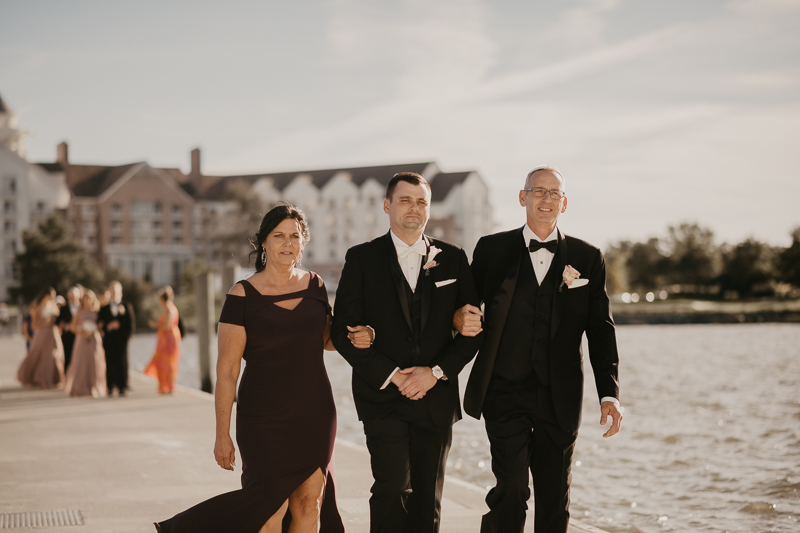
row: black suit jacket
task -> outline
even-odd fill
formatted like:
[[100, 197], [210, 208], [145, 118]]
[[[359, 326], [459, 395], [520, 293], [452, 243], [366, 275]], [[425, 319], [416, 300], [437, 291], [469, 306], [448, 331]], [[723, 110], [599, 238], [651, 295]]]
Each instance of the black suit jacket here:
[[[584, 331], [587, 336], [591, 363], [599, 396], [619, 398], [618, 357], [614, 324], [605, 287], [606, 275], [604, 259], [601, 251], [587, 242], [565, 235], [558, 230], [558, 250], [551, 267], [555, 269], [558, 277], [554, 297], [550, 339], [550, 380], [553, 405], [561, 430], [575, 433], [579, 427], [583, 394], [583, 357], [581, 344]], [[521, 261], [530, 261], [522, 233], [523, 227], [515, 230], [485, 236], [477, 243], [473, 256], [472, 271], [479, 297], [484, 304], [484, 342], [471, 372], [465, 394], [464, 406], [467, 413], [476, 418], [480, 418], [487, 389], [492, 375], [498, 348], [515, 288]], [[571, 265], [581, 273], [581, 278], [590, 280], [587, 286], [570, 289], [566, 286], [559, 290], [565, 265]]]
[[[391, 235], [388, 233], [371, 241], [353, 247], [348, 250], [337, 291], [331, 333], [335, 348], [353, 367], [352, 385], [355, 403], [360, 420], [370, 420], [385, 415], [404, 399], [395, 385], [390, 383], [385, 389], [379, 390], [395, 368], [439, 365], [449, 380], [439, 380], [421, 401], [426, 403], [432, 419], [439, 427], [451, 424], [461, 417], [459, 397], [458, 374], [474, 356], [480, 346], [482, 335], [473, 338], [453, 335], [452, 320], [455, 310], [468, 303], [479, 305], [467, 258], [463, 250], [451, 244], [428, 238], [430, 244], [442, 250], [435, 258], [438, 265], [419, 277], [416, 291], [421, 291], [421, 351], [418, 362], [412, 359], [412, 330], [403, 277]], [[347, 337], [347, 326], [368, 325], [376, 330], [376, 340], [369, 349], [356, 349]], [[437, 287], [436, 282], [455, 280]]]
[[[104, 334], [104, 339], [114, 338], [116, 342], [124, 342], [127, 346], [127, 341], [135, 331], [136, 326], [135, 317], [132, 305], [128, 302], [124, 300], [119, 304], [125, 308], [125, 314], [119, 314], [115, 317], [112, 313], [109, 304], [100, 308], [98, 315], [98, 324]], [[108, 326], [113, 320], [118, 320], [120, 325], [119, 329], [115, 330], [107, 330]]]

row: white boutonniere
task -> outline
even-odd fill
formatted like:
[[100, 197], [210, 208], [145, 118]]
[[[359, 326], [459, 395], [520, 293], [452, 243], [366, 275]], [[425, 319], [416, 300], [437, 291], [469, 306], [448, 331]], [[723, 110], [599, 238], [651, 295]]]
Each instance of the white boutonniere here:
[[563, 272], [562, 277], [562, 282], [559, 288], [559, 292], [563, 292], [564, 285], [571, 286], [576, 279], [580, 278], [581, 273], [570, 265], [566, 265]]
[[441, 252], [441, 250], [434, 246], [431, 246], [428, 253], [426, 257], [426, 261], [422, 268], [425, 270], [425, 276], [430, 276], [430, 269], [434, 268], [439, 265], [434, 259], [437, 254]]

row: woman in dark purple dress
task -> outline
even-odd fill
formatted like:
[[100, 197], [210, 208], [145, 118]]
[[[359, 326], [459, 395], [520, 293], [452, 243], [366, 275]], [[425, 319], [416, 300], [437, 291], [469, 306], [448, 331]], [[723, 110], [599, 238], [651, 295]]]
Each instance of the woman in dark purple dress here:
[[[306, 532], [339, 533], [345, 530], [336, 505], [333, 461], [336, 415], [332, 391], [323, 360], [323, 349], [334, 350], [330, 337], [331, 310], [323, 281], [314, 273], [297, 270], [304, 246], [310, 238], [306, 218], [295, 206], [281, 205], [267, 213], [256, 236], [256, 274], [231, 288], [223, 307], [218, 333], [219, 355], [217, 366], [215, 459], [221, 468], [234, 470], [235, 450], [230, 434], [230, 420], [236, 384], [242, 358], [247, 362], [239, 387], [236, 417], [236, 437], [242, 457], [242, 489], [224, 494], [201, 503], [155, 526], [162, 533], [249, 533]], [[373, 334], [365, 328], [350, 334], [354, 345], [368, 348]]]

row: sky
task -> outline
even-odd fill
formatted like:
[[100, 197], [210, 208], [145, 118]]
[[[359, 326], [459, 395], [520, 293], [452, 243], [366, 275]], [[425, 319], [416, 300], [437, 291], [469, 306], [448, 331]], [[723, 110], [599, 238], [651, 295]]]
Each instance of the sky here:
[[20, 126], [29, 131], [28, 159], [52, 162], [58, 142], [68, 141], [74, 163], [115, 165], [144, 160], [155, 166], [178, 167], [188, 172], [190, 149], [201, 147], [204, 173], [232, 174], [433, 161], [444, 171], [477, 170], [489, 186], [497, 231], [522, 226], [525, 214], [516, 197], [529, 169], [542, 164], [554, 165], [565, 175], [568, 207], [558, 224], [564, 231], [599, 245], [665, 235], [667, 225], [690, 221], [712, 229], [720, 242], [734, 243], [751, 237], [785, 247], [800, 215], [800, 0], [561, 0], [541, 3], [524, 0], [338, 0], [222, 2], [195, 0], [118, 2], [0, 0], [0, 95], [18, 115]]

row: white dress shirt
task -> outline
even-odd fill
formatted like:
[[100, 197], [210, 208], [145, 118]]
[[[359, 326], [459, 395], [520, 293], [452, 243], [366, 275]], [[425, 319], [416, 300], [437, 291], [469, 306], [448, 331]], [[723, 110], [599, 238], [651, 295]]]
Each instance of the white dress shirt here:
[[[542, 248], [534, 252], [529, 252], [530, 257], [535, 275], [539, 284], [541, 284], [551, 266], [555, 254], [544, 248]], [[541, 242], [547, 242], [553, 240], [558, 240], [558, 232], [557, 228], [544, 240], [540, 239], [526, 223], [523, 229], [523, 235], [526, 248], [528, 247], [530, 240], [535, 240]], [[619, 407], [619, 400], [612, 397], [602, 397], [601, 403], [608, 401], [614, 402]]]
[[[535, 275], [539, 284], [541, 284], [549, 269], [553, 261], [554, 254], [544, 248], [542, 248], [534, 252], [529, 253]], [[530, 240], [535, 240], [541, 242], [546, 242], [558, 239], [558, 230], [554, 229], [552, 233], [544, 240], [540, 239], [526, 223], [523, 229], [523, 235], [526, 248], [528, 247]]]
[[422, 259], [427, 253], [427, 244], [422, 234], [412, 246], [409, 246], [392, 232], [390, 232], [391, 237], [397, 252], [399, 265], [412, 291], [415, 291], [418, 277], [422, 263]]

